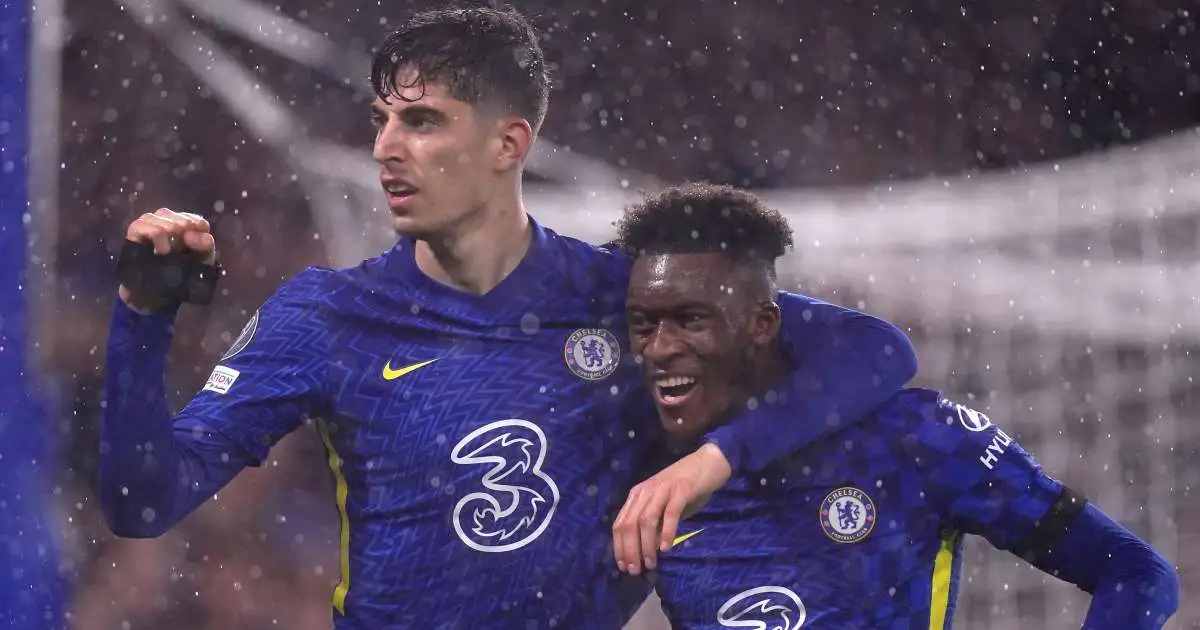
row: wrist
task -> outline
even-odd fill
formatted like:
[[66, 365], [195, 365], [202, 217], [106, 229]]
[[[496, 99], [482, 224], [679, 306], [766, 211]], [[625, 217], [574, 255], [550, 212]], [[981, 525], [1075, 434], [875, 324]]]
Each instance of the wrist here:
[[702, 485], [711, 491], [723, 486], [731, 477], [733, 470], [728, 459], [718, 445], [713, 442], [707, 442], [695, 451], [696, 456], [701, 458], [705, 464], [704, 469], [706, 476], [706, 482]]
[[118, 288], [118, 297], [128, 308], [139, 315], [148, 316], [168, 311], [171, 303], [165, 300], [152, 300], [140, 299], [122, 284]]
[[741, 470], [744, 445], [743, 438], [732, 425], [728, 424], [718, 427], [703, 437], [705, 445], [710, 445], [715, 449], [719, 450], [727, 464], [734, 470]]

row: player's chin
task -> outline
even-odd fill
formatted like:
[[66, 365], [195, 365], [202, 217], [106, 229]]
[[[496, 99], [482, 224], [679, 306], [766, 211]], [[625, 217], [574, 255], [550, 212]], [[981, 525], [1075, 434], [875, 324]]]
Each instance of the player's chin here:
[[660, 409], [659, 411], [660, 423], [669, 435], [682, 441], [690, 441], [698, 439], [704, 434], [707, 423], [702, 421], [698, 422], [673, 414], [666, 414]]
[[393, 211], [392, 226], [394, 231], [397, 235], [411, 238], [419, 240], [428, 240], [438, 232], [435, 226], [430, 224], [430, 222], [421, 220], [408, 213], [400, 213]]
[[709, 423], [708, 412], [704, 407], [701, 393], [698, 386], [688, 396], [686, 400], [678, 401], [665, 401], [662, 396], [656, 394], [655, 401], [661, 424], [667, 432], [674, 436], [682, 438], [694, 438], [702, 434]]

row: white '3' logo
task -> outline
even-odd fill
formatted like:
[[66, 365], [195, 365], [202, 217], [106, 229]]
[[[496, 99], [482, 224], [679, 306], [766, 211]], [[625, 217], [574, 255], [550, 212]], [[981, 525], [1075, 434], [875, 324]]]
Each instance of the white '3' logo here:
[[559, 491], [553, 480], [542, 471], [548, 445], [545, 434], [535, 423], [519, 419], [507, 419], [493, 422], [477, 429], [460, 440], [451, 451], [451, 461], [461, 465], [490, 465], [480, 480], [484, 490], [472, 492], [458, 501], [454, 508], [452, 519], [458, 537], [470, 548], [484, 552], [507, 552], [528, 545], [544, 532], [553, 516], [560, 498]]
[[800, 597], [790, 589], [779, 586], [763, 586], [744, 591], [730, 598], [718, 611], [718, 622], [725, 627], [759, 630], [798, 630], [804, 624], [807, 615], [805, 607]]

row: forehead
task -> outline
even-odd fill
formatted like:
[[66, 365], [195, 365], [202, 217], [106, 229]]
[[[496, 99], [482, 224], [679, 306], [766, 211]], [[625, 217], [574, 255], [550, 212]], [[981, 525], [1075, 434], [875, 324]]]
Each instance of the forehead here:
[[667, 254], [639, 257], [634, 261], [630, 282], [630, 294], [637, 297], [663, 299], [712, 299], [728, 291], [734, 280], [734, 265], [728, 257], [719, 253], [703, 253], [699, 254]]
[[387, 102], [377, 96], [374, 101], [375, 107], [382, 109], [402, 110], [414, 106], [430, 107], [443, 110], [459, 108], [471, 108], [470, 104], [454, 98], [444, 84], [436, 81], [428, 80], [423, 83], [417, 80], [418, 74], [414, 66], [404, 66], [396, 71], [395, 95], [390, 95]]

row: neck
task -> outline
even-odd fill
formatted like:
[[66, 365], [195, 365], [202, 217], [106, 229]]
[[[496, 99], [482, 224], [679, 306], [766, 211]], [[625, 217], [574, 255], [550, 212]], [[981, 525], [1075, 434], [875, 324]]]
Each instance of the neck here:
[[504, 203], [485, 207], [445, 234], [434, 239], [416, 241], [415, 257], [418, 269], [436, 281], [472, 294], [482, 295], [494, 288], [518, 266], [530, 247], [533, 233], [531, 224], [523, 206], [519, 190]]

